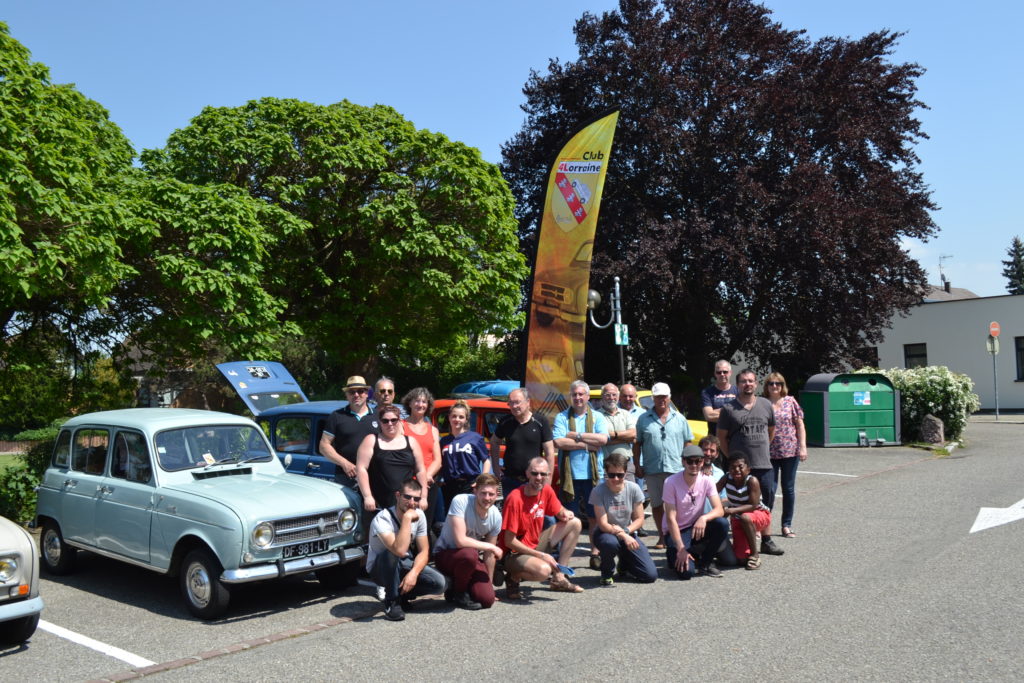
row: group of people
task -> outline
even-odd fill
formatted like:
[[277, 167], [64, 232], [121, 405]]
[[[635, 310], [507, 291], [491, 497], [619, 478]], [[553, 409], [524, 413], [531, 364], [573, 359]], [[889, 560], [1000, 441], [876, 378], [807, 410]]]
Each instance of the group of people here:
[[[586, 524], [590, 538], [590, 567], [600, 572], [600, 585], [611, 586], [626, 576], [643, 583], [656, 581], [658, 573], [644, 537], [645, 506], [650, 505], [659, 537], [653, 548], [666, 550], [667, 567], [684, 580], [696, 575], [722, 576], [715, 561], [760, 568], [760, 554], [783, 554], [769, 534], [777, 470], [782, 476], [784, 499], [782, 534], [792, 538], [793, 488], [797, 461], [807, 458], [801, 408], [788, 394], [781, 375], [769, 375], [764, 397], [756, 397], [756, 375], [745, 369], [731, 387], [731, 365], [719, 360], [714, 384], [702, 393], [706, 420], [715, 432], [696, 444], [688, 422], [672, 403], [670, 387], [661, 381], [652, 387], [653, 405], [648, 411], [638, 404], [635, 385], [604, 385], [599, 408], [591, 406], [589, 385], [579, 380], [570, 384], [570, 406], [552, 421], [532, 412], [526, 388], [513, 389], [508, 398], [509, 415], [498, 424], [489, 442], [468, 428], [469, 406], [457, 401], [447, 417], [451, 433], [442, 439], [429, 419], [434, 399], [426, 389], [412, 389], [397, 406], [391, 380], [378, 381], [375, 410], [368, 403], [369, 385], [359, 376], [350, 377], [345, 388], [349, 404], [329, 417], [320, 443], [321, 453], [337, 464], [337, 481], [360, 488], [369, 520], [367, 571], [378, 586], [388, 620], [401, 620], [417, 596], [443, 593], [446, 600], [467, 609], [489, 608], [496, 600], [495, 587], [505, 585], [506, 600], [520, 600], [522, 581], [546, 581], [552, 591], [582, 592], [569, 565]], [[504, 492], [501, 512], [495, 505]]]

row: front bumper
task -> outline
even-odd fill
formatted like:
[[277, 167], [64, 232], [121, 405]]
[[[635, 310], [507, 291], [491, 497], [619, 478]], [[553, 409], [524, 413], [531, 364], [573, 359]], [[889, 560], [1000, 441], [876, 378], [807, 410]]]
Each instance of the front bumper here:
[[250, 566], [224, 571], [219, 579], [223, 582], [229, 584], [245, 583], [271, 579], [323, 569], [340, 564], [344, 564], [358, 560], [366, 555], [361, 546], [354, 546], [318, 555], [299, 558], [285, 561], [280, 559], [275, 563]]
[[25, 600], [20, 600], [13, 602], [0, 605], [0, 622], [12, 620], [41, 613], [44, 605], [41, 597], [37, 597]]

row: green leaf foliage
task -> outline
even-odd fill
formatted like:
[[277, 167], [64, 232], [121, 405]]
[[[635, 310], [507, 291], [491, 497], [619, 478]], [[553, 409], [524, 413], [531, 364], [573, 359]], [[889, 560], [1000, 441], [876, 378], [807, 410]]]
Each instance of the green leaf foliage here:
[[367, 363], [385, 351], [423, 356], [462, 342], [467, 335], [518, 325], [519, 285], [528, 272], [518, 247], [512, 197], [496, 166], [483, 161], [478, 151], [439, 134], [417, 128], [387, 106], [362, 107], [345, 101], [327, 107], [300, 101], [266, 98], [235, 108], [207, 108], [185, 128], [172, 134], [165, 149], [143, 152], [143, 166], [150, 176], [204, 186], [234, 185], [267, 207], [286, 212], [292, 218], [265, 224], [274, 241], [267, 254], [264, 281], [269, 295], [288, 304], [281, 316], [333, 355], [351, 364]]
[[922, 419], [929, 413], [942, 420], [947, 441], [954, 441], [962, 438], [971, 414], [980, 408], [980, 398], [973, 391], [974, 383], [969, 376], [951, 371], [946, 366], [928, 366], [916, 368], [896, 368], [884, 370], [865, 368], [855, 371], [859, 373], [880, 373], [889, 379], [900, 393], [901, 423], [904, 440], [918, 438]]
[[119, 258], [118, 235], [125, 218], [115, 192], [118, 174], [129, 167], [133, 153], [130, 144], [102, 107], [70, 86], [51, 84], [47, 67], [30, 61], [28, 50], [10, 36], [6, 25], [0, 22], [0, 327], [7, 337], [9, 323], [18, 315], [23, 318], [47, 314], [57, 308], [79, 311], [104, 304], [110, 288], [127, 270]]

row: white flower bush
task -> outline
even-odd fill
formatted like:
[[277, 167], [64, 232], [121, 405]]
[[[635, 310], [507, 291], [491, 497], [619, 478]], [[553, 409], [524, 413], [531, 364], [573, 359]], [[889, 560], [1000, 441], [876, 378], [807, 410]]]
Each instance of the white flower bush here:
[[946, 366], [930, 366], [918, 368], [895, 368], [883, 370], [868, 368], [859, 369], [857, 373], [879, 373], [888, 378], [900, 393], [901, 409], [901, 423], [905, 441], [910, 436], [917, 439], [922, 419], [929, 413], [943, 420], [946, 440], [961, 440], [970, 415], [980, 408], [980, 398], [973, 392], [974, 382], [966, 375], [952, 372]]

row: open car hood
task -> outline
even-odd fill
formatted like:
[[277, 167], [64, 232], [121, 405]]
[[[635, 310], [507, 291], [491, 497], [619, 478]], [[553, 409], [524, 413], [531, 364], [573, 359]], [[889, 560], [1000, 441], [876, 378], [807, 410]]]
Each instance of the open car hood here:
[[254, 361], [237, 361], [218, 364], [217, 367], [253, 414], [256, 417], [266, 410], [276, 406], [308, 402], [308, 398], [304, 394], [298, 384], [283, 365], [276, 362]]

